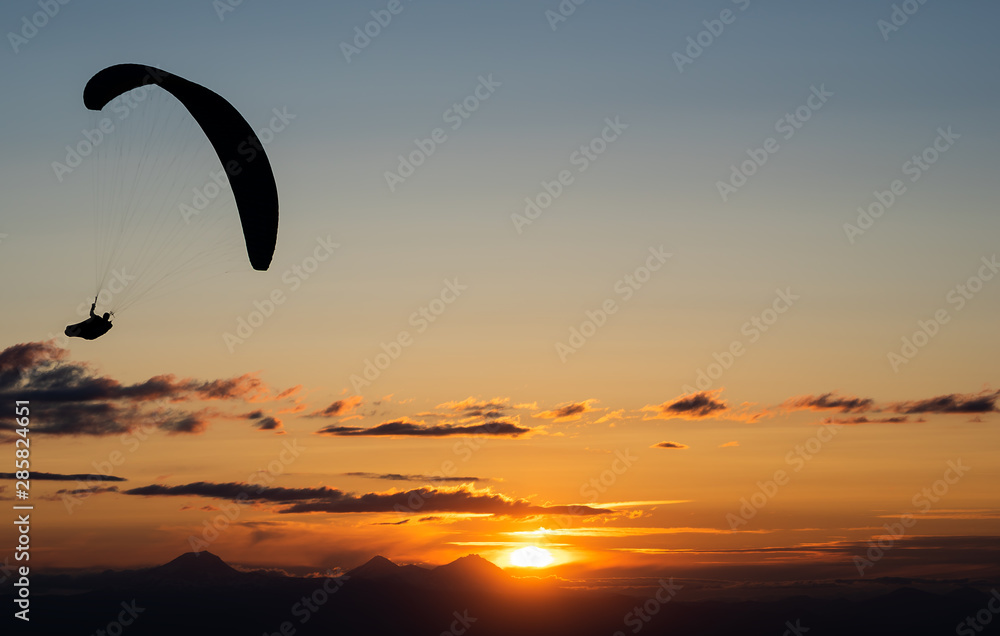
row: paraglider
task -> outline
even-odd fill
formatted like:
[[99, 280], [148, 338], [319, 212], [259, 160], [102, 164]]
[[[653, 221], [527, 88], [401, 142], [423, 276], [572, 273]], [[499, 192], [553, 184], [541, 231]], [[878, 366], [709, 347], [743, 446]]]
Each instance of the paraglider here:
[[[136, 134], [116, 131], [104, 144], [130, 143], [140, 150], [133, 157], [122, 151], [107, 149], [106, 169], [112, 172], [110, 178], [98, 178], [96, 190], [111, 200], [96, 203], [98, 243], [97, 289], [102, 299], [108, 293], [115, 298], [114, 309], [120, 310], [156, 288], [163, 292], [164, 281], [175, 281], [182, 272], [201, 278], [203, 265], [217, 258], [223, 247], [234, 248], [231, 228], [213, 238], [208, 232], [237, 218], [228, 214], [192, 225], [186, 214], [180, 226], [175, 208], [182, 193], [191, 191], [191, 157], [206, 136], [215, 156], [204, 155], [208, 162], [221, 162], [221, 170], [211, 170], [215, 198], [224, 184], [231, 188], [248, 259], [254, 270], [267, 271], [274, 253], [278, 223], [278, 196], [272, 168], [257, 133], [230, 103], [211, 90], [161, 69], [137, 64], [119, 64], [101, 70], [88, 81], [83, 93], [85, 107], [99, 112], [112, 102], [120, 121], [134, 118]], [[95, 315], [96, 299], [89, 319], [66, 328], [66, 335], [92, 340], [110, 331], [110, 313]], [[116, 262], [145, 274], [119, 295], [104, 288]], [[134, 117], [118, 103], [124, 100], [132, 106], [148, 93], [165, 95], [152, 111]], [[190, 121], [193, 144], [174, 150], [169, 145], [179, 133], [176, 113]], [[177, 189], [166, 194], [142, 191], [165, 183]], [[196, 241], [207, 245], [199, 252]], [[182, 105], [180, 110], [169, 103]]]
[[67, 326], [64, 332], [67, 337], [79, 337], [88, 340], [94, 340], [108, 332], [112, 327], [110, 312], [106, 312], [101, 316], [96, 315], [95, 311], [97, 299], [95, 296], [95, 300], [90, 309], [90, 316], [87, 320], [71, 325]]

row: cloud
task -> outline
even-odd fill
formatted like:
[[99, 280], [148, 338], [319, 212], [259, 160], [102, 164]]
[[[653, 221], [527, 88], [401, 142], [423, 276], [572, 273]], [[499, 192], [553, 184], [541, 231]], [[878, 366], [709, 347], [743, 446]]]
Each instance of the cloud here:
[[721, 448], [734, 447], [739, 447], [741, 442], [737, 441], [731, 441], [722, 444], [717, 447]]
[[822, 424], [857, 425], [871, 423], [904, 423], [909, 421], [908, 416], [900, 416], [877, 418], [871, 419], [865, 416], [855, 416], [847, 418], [826, 418], [822, 420]]
[[343, 492], [326, 487], [302, 488], [266, 487], [244, 483], [227, 483], [195, 482], [177, 486], [153, 485], [138, 487], [123, 492], [127, 495], [160, 496], [195, 496], [233, 500], [285, 502], [316, 499], [328, 496], [341, 496]]
[[871, 398], [847, 397], [841, 397], [831, 392], [816, 396], [810, 395], [791, 398], [781, 405], [787, 410], [839, 410], [844, 413], [873, 411], [875, 405]]
[[181, 433], [194, 434], [201, 433], [208, 429], [209, 421], [201, 413], [188, 413], [186, 414], [179, 414], [164, 421], [159, 424], [159, 429], [167, 431], [168, 434], [177, 434]]
[[308, 415], [308, 417], [335, 417], [344, 416], [352, 412], [362, 404], [363, 398], [358, 395], [335, 401], [324, 409], [315, 412]]
[[500, 416], [501, 412], [509, 408], [508, 403], [510, 399], [497, 397], [489, 400], [480, 400], [471, 396], [461, 401], [451, 401], [440, 404], [435, 408], [448, 410], [466, 417], [484, 417], [491, 418]]
[[693, 420], [707, 418], [728, 410], [727, 404], [718, 397], [722, 389], [718, 389], [711, 391], [705, 391], [683, 396], [672, 401], [665, 402], [659, 405], [647, 405], [641, 411], [658, 413], [651, 419], [672, 419], [677, 418]]
[[649, 448], [675, 449], [687, 449], [690, 447], [687, 445], [670, 441], [665, 441], [653, 445]]
[[556, 422], [565, 422], [578, 420], [586, 413], [594, 411], [599, 409], [592, 408], [591, 403], [598, 401], [593, 399], [589, 399], [581, 402], [572, 402], [560, 404], [554, 409], [533, 414], [533, 418], [550, 419]]
[[450, 513], [483, 514], [494, 516], [521, 517], [551, 514], [586, 516], [613, 514], [611, 509], [580, 505], [537, 505], [525, 499], [509, 497], [486, 488], [478, 489], [468, 484], [449, 488], [422, 488], [398, 492], [355, 494], [327, 487], [298, 488], [264, 487], [243, 483], [224, 483], [196, 482], [178, 486], [152, 485], [125, 490], [124, 495], [143, 496], [195, 496], [221, 499], [276, 503], [280, 514], [305, 513], [384, 513], [391, 512], [414, 513]]
[[116, 493], [120, 492], [117, 486], [102, 487], [98, 486], [90, 486], [90, 487], [74, 489], [61, 489], [56, 491], [56, 495], [79, 495], [83, 494], [87, 495], [112, 493]]
[[[71, 481], [94, 482], [122, 482], [127, 480], [124, 478], [110, 475], [94, 474], [66, 474], [39, 472], [31, 472], [31, 479], [40, 481], [44, 480], [53, 481]], [[0, 473], [0, 479], [7, 479], [11, 480], [15, 479], [15, 473]]]
[[898, 402], [889, 404], [885, 409], [893, 412], [907, 414], [935, 413], [940, 414], [972, 414], [998, 412], [996, 402], [1000, 395], [1000, 391], [986, 391], [978, 394], [950, 394], [918, 401]]
[[403, 481], [429, 483], [439, 482], [466, 483], [480, 481], [490, 481], [492, 480], [477, 477], [465, 476], [441, 476], [410, 474], [382, 473], [362, 472], [349, 472], [341, 474], [344, 476], [359, 477], [371, 479], [394, 481]]
[[275, 400], [267, 386], [252, 373], [232, 378], [211, 380], [181, 379], [169, 374], [158, 375], [138, 383], [126, 384], [102, 375], [85, 363], [67, 361], [68, 352], [51, 342], [34, 342], [15, 345], [0, 352], [0, 400], [27, 400], [32, 401], [33, 433], [39, 435], [80, 435], [103, 436], [121, 434], [148, 424], [172, 434], [190, 434], [203, 432], [208, 427], [207, 410], [193, 412], [173, 405], [198, 401], [238, 401], [246, 403]]
[[270, 431], [274, 431], [278, 434], [285, 434], [282, 421], [273, 417], [268, 416], [261, 419], [254, 424], [254, 427], [260, 430]]
[[317, 434], [341, 436], [437, 437], [467, 436], [518, 437], [532, 430], [507, 421], [492, 420], [482, 424], [470, 425], [426, 425], [422, 422], [415, 422], [404, 419], [387, 422], [369, 428], [331, 425], [319, 430]]
[[296, 385], [279, 393], [275, 397], [276, 401], [277, 400], [285, 399], [294, 396], [301, 391], [303, 385]]

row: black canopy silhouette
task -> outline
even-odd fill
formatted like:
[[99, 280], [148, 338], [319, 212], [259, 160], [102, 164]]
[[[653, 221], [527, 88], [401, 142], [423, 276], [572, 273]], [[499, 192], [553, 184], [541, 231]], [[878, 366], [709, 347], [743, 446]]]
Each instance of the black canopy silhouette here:
[[272, 259], [277, 235], [278, 217], [277, 189], [270, 163], [256, 134], [248, 123], [230, 103], [209, 89], [157, 68], [135, 64], [122, 64], [109, 67], [99, 72], [90, 79], [84, 90], [84, 103], [89, 110], [100, 110], [114, 98], [128, 91], [147, 85], [156, 85], [171, 93], [191, 114], [205, 133], [215, 150], [229, 179], [239, 212], [249, 258], [254, 270], [267, 270]]

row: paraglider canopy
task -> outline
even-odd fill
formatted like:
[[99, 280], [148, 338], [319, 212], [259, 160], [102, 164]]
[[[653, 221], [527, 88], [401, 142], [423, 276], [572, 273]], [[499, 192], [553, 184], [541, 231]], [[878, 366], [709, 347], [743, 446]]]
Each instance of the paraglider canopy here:
[[219, 95], [204, 87], [160, 69], [136, 64], [122, 64], [106, 68], [92, 77], [84, 89], [84, 103], [89, 110], [100, 110], [113, 99], [133, 89], [148, 85], [157, 85], [172, 94], [190, 113], [207, 136], [221, 162], [233, 191], [241, 222], [248, 255], [254, 270], [268, 270], [275, 249], [278, 221], [278, 202], [276, 185], [270, 163], [255, 132], [235, 108]]

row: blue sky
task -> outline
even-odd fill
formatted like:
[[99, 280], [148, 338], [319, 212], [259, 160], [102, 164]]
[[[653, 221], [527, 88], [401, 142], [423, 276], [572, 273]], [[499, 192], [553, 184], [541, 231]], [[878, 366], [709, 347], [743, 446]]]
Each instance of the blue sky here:
[[[273, 278], [234, 275], [229, 307], [267, 293], [320, 235], [334, 235], [344, 246], [337, 267], [323, 270], [297, 302], [300, 315], [326, 315], [329, 294], [372, 312], [338, 318], [339, 329], [376, 344], [448, 275], [463, 274], [484, 291], [464, 306], [490, 326], [481, 329], [541, 354], [652, 245], [665, 245], [677, 255], [671, 279], [637, 300], [631, 315], [656, 352], [690, 350], [690, 369], [700, 351], [715, 349], [780, 286], [794, 285], [815, 300], [801, 311], [815, 313], [801, 335], [828, 329], [873, 352], [865, 362], [877, 365], [886, 348], [993, 248], [998, 223], [994, 214], [997, 82], [993, 70], [998, 45], [990, 30], [999, 9], [987, 2], [927, 2], [885, 41], [877, 23], [893, 12], [892, 2], [584, 3], [553, 31], [545, 13], [559, 3], [402, 2], [402, 11], [348, 64], [340, 48], [387, 3], [266, 3], [247, 0], [220, 18], [212, 2], [67, 4], [15, 54], [9, 47], [0, 60], [6, 88], [0, 98], [7, 264], [47, 250], [54, 256], [10, 284], [44, 314], [57, 314], [81, 281], [66, 273], [91, 256], [72, 241], [91, 221], [79, 198], [84, 179], [57, 184], [49, 167], [96, 117], [82, 109], [81, 90], [89, 75], [110, 64], [132, 60], [157, 65], [209, 86], [230, 100], [256, 128], [267, 123], [273, 108], [285, 108], [297, 118], [268, 148], [279, 182], [283, 215]], [[857, 245], [847, 243], [842, 226], [901, 174], [902, 163], [934, 141], [937, 128], [951, 125], [962, 138]], [[517, 235], [510, 217], [568, 164], [571, 152], [600, 133], [606, 116], [628, 123], [628, 132], [537, 221]], [[443, 112], [474, 89], [481, 75], [492, 75], [502, 86], [396, 193], [387, 189], [384, 174], [442, 123]], [[716, 183], [774, 132], [775, 121], [803, 104], [815, 85], [835, 94], [727, 204], [719, 198]], [[682, 73], [671, 57], [726, 9], [736, 18]], [[239, 312], [202, 301], [198, 311], [211, 326], [213, 348]], [[0, 8], [0, 26], [14, 32], [38, 5], [18, 0]], [[4, 330], [26, 340], [37, 331], [35, 322], [13, 315]], [[182, 297], [147, 307], [150, 321], [191, 301]], [[659, 350], [654, 324], [686, 336]], [[309, 323], [306, 333], [325, 333], [326, 325]]]

